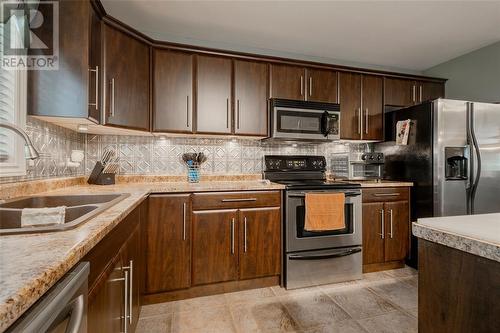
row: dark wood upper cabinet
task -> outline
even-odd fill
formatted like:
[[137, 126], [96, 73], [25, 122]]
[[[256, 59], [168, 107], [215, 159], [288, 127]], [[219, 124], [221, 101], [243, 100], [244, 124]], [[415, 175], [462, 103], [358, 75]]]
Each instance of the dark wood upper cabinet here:
[[197, 120], [196, 124], [197, 132], [201, 133], [216, 134], [228, 134], [232, 133], [232, 70], [232, 58], [198, 55], [196, 57], [196, 85], [197, 89], [196, 108], [196, 115]]
[[190, 194], [177, 194], [175, 195], [151, 195], [149, 198], [149, 215], [147, 223], [146, 251], [147, 255], [146, 289], [146, 293], [155, 293], [185, 288], [189, 287], [191, 283], [191, 215]]
[[90, 38], [89, 61], [89, 75], [88, 110], [89, 118], [99, 124], [101, 120], [102, 94], [101, 90], [102, 84], [101, 76], [102, 72], [101, 59], [102, 52], [101, 43], [101, 21], [94, 10], [90, 10]]
[[268, 86], [268, 64], [260, 62], [234, 60], [234, 83], [235, 105], [235, 117], [234, 134], [249, 135], [266, 136], [268, 132], [268, 110], [267, 106]]
[[311, 69], [307, 68], [307, 81], [306, 79], [307, 90], [306, 98], [310, 101], [333, 103], [338, 103], [337, 89], [338, 91], [338, 83], [337, 72], [329, 70], [317, 69]]
[[379, 76], [363, 75], [362, 78], [362, 103], [363, 119], [362, 123], [363, 127], [362, 139], [367, 140], [372, 140], [383, 141], [383, 111], [384, 113], [383, 104], [383, 78]]
[[409, 205], [408, 201], [400, 201], [396, 202], [387, 202], [384, 204], [385, 210], [385, 238], [386, 236], [385, 245], [385, 261], [401, 260], [401, 259], [405, 258], [408, 252], [409, 242], [409, 227], [410, 223], [409, 218]]
[[341, 112], [340, 125], [340, 133], [341, 139], [346, 139], [357, 140], [361, 139], [362, 120], [361, 109], [361, 74], [345, 72], [341, 72], [339, 75], [339, 83]]
[[153, 131], [166, 132], [178, 132], [191, 133], [193, 130], [193, 118], [192, 114], [193, 98], [193, 55], [189, 53], [179, 52], [161, 49], [155, 49], [153, 55]]
[[285, 65], [271, 64], [271, 73], [270, 77], [271, 83], [271, 97], [276, 98], [296, 100], [305, 100], [305, 68], [297, 66]]
[[445, 87], [444, 83], [440, 82], [422, 81], [421, 81], [419, 85], [419, 92], [420, 102], [423, 102], [439, 98], [444, 98], [445, 96]]
[[276, 275], [280, 275], [280, 262], [281, 258], [280, 233], [281, 220], [279, 207], [269, 208], [241, 209], [239, 213], [239, 229], [240, 279], [245, 279]]
[[106, 105], [106, 125], [113, 125], [126, 128], [148, 131], [150, 126], [149, 107], [150, 64], [149, 46], [143, 42], [115, 28], [108, 25], [104, 25], [104, 78], [105, 86], [104, 86]]
[[[98, 43], [93, 43], [96, 37], [95, 30], [98, 25], [98, 20], [94, 14], [90, 2], [84, 1], [58, 1], [60, 14], [59, 19], [59, 43], [58, 70], [28, 70], [27, 96], [27, 111], [29, 115], [40, 116], [91, 119], [93, 123], [98, 123], [100, 118], [98, 106], [89, 104], [95, 102], [95, 86], [90, 87], [90, 83], [94, 83], [96, 78], [96, 72], [89, 72], [97, 67], [99, 59], [94, 56], [94, 50], [91, 51], [91, 47], [95, 47]], [[40, 10], [45, 17], [52, 17], [52, 6], [47, 14], [48, 6], [40, 6]], [[38, 33], [51, 35], [50, 25], [42, 25]], [[91, 44], [91, 33], [94, 38]]]
[[384, 78], [384, 104], [386, 105], [400, 107], [405, 107], [413, 105], [417, 100], [417, 89], [415, 85], [415, 81], [407, 79], [391, 78]]

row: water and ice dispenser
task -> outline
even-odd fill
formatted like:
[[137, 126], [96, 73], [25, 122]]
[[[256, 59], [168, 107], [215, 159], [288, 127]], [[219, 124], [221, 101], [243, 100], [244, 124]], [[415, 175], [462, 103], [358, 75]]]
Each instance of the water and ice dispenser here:
[[465, 146], [466, 147], [445, 147], [445, 180], [468, 180], [468, 166], [469, 148]]

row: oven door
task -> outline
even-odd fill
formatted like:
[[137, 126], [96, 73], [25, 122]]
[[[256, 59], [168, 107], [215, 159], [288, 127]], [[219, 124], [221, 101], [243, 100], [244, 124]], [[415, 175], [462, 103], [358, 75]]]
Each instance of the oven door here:
[[286, 214], [285, 219], [286, 237], [286, 249], [287, 253], [297, 251], [334, 248], [339, 247], [356, 246], [362, 244], [362, 214], [361, 191], [350, 189], [348, 190], [329, 190], [307, 191], [316, 193], [321, 192], [327, 193], [338, 192], [345, 192], [345, 222], [346, 228], [339, 230], [316, 232], [308, 231], [304, 229], [305, 219], [305, 191], [287, 191], [286, 196]]
[[324, 134], [324, 111], [316, 110], [293, 108], [275, 106], [273, 112], [273, 137], [277, 138], [295, 140], [295, 139], [314, 140], [327, 140]]

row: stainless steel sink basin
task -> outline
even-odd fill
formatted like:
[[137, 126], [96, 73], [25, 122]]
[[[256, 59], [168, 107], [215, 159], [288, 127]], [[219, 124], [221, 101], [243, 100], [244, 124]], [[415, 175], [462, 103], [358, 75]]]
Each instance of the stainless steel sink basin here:
[[[129, 196], [129, 194], [104, 194], [102, 195], [75, 195], [63, 196], [59, 195], [49, 196], [41, 196], [25, 197], [6, 201], [0, 204], [0, 235], [18, 234], [48, 232], [67, 230], [75, 227], [94, 217], [106, 209], [114, 205]], [[22, 208], [34, 208], [57, 207], [66, 205], [65, 222], [61, 224], [44, 225], [29, 227], [22, 227], [21, 222]]]

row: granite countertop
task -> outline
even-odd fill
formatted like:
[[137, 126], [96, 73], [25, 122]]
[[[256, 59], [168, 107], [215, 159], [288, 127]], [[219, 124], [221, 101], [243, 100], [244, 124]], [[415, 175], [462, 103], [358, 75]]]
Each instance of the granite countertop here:
[[349, 182], [362, 184], [361, 185], [362, 188], [375, 188], [394, 187], [412, 187], [414, 183], [410, 182], [395, 181], [385, 180], [352, 180], [354, 181], [349, 181]]
[[420, 219], [412, 224], [412, 233], [417, 237], [463, 251], [472, 254], [496, 261], [500, 263], [500, 213], [489, 214], [456, 216], [445, 217], [425, 218]]
[[[283, 186], [278, 184], [255, 180], [243, 180], [239, 181], [210, 181], [191, 184], [184, 182], [163, 182], [129, 183], [108, 186], [86, 185], [80, 185], [65, 187], [48, 191], [42, 194], [76, 194], [129, 193], [130, 196], [74, 229], [49, 233], [0, 236], [0, 332], [4, 331], [25, 311], [96, 245], [107, 234], [128, 214], [136, 207], [151, 193], [216, 191], [263, 190], [283, 190]], [[26, 195], [20, 190], [19, 196]]]

